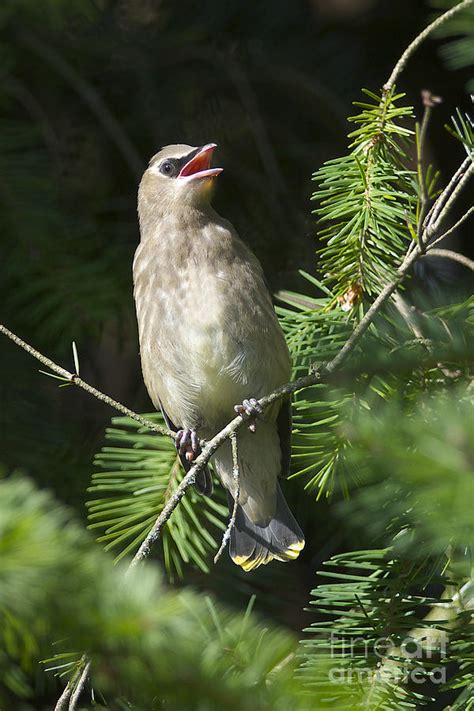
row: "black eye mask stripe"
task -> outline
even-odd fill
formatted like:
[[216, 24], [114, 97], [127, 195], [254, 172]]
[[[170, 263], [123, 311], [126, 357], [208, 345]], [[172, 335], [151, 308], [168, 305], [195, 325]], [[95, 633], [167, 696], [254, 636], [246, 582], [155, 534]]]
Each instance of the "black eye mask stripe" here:
[[[180, 158], [176, 158], [170, 157], [162, 159], [161, 164], [162, 165], [166, 162], [171, 164], [173, 167], [173, 172], [168, 174], [168, 177], [177, 177], [182, 168], [191, 160], [201, 151], [200, 146], [192, 151], [188, 154]], [[159, 161], [155, 158], [150, 161], [149, 166], [155, 165]]]
[[174, 159], [176, 162], [178, 169], [180, 170], [201, 151], [201, 148], [196, 148], [196, 149], [192, 151], [187, 155], [179, 159]]

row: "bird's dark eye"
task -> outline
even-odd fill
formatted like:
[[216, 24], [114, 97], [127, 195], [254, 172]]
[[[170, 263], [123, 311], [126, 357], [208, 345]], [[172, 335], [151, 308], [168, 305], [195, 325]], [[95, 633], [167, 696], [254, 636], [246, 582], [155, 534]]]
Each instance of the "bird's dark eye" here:
[[169, 177], [171, 177], [174, 173], [174, 166], [172, 162], [168, 160], [165, 160], [160, 166], [160, 172], [165, 175]]

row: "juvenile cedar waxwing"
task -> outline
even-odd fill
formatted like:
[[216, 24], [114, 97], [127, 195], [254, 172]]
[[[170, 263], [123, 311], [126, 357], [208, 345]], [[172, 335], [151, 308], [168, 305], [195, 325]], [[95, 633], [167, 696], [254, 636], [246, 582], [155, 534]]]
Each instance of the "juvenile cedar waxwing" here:
[[[237, 433], [240, 493], [235, 524], [231, 533], [230, 554], [233, 561], [247, 571], [276, 559], [282, 561], [295, 559], [304, 546], [304, 537], [281, 492], [278, 477], [287, 475], [290, 459], [291, 417], [289, 400], [277, 402], [262, 413], [256, 399], [290, 380], [290, 357], [258, 260], [239, 238], [233, 226], [217, 214], [210, 204], [215, 178], [223, 169], [210, 167], [215, 143], [196, 148], [186, 145], [171, 145], [164, 148], [151, 159], [140, 183], [138, 201], [141, 241], [135, 254], [133, 272], [142, 368], [145, 383], [154, 406], [160, 408], [169, 428], [177, 432], [177, 446], [184, 468], [188, 469], [199, 451], [198, 438], [209, 440], [235, 416], [234, 409], [249, 421], [251, 427], [241, 427]], [[235, 491], [231, 445], [228, 439], [214, 455], [213, 462], [216, 472], [227, 492], [230, 511], [234, 503], [231, 493]], [[196, 486], [203, 495], [212, 494], [212, 478], [207, 468], [197, 477]]]

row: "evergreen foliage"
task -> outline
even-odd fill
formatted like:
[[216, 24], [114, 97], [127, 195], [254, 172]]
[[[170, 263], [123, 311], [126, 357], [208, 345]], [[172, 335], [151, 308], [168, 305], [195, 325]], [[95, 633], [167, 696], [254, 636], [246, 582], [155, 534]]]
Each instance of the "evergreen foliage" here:
[[[92, 670], [80, 703], [88, 704], [92, 688], [95, 708], [119, 709], [355, 709], [473, 709], [474, 657], [472, 554], [474, 530], [472, 519], [474, 298], [456, 271], [448, 277], [458, 288], [433, 288], [413, 271], [378, 313], [344, 365], [324, 381], [294, 394], [292, 484], [306, 486], [307, 525], [332, 529], [323, 550], [312, 548], [311, 572], [319, 566], [303, 641], [252, 612], [253, 596], [246, 612], [237, 613], [199, 590], [167, 584], [159, 570], [163, 566], [171, 583], [200, 582], [211, 571], [236, 588], [236, 574], [210, 563], [228, 520], [217, 481], [215, 498], [200, 497], [190, 488], [162, 532], [160, 562], [126, 567], [183, 477], [172, 440], [150, 433], [128, 418], [114, 418], [96, 459], [88, 503], [89, 528], [99, 532], [98, 545], [70, 511], [20, 473], [0, 479], [0, 707], [31, 711], [56, 694], [54, 674], [75, 687], [88, 661]], [[5, 34], [18, 18], [35, 31], [18, 33], [18, 42], [29, 57], [39, 58], [34, 74], [45, 88], [38, 101], [12, 71], [20, 60], [8, 42], [0, 46], [8, 76], [3, 100], [8, 118], [0, 125], [0, 166], [9, 179], [0, 185], [1, 223], [10, 264], [3, 286], [6, 316], [25, 327], [37, 325], [40, 341], [69, 351], [71, 341], [100, 334], [120, 340], [131, 322], [128, 267], [131, 255], [122, 168], [134, 179], [141, 165], [136, 146], [158, 112], [149, 94], [153, 72], [167, 72], [170, 51], [177, 53], [176, 71], [160, 85], [175, 110], [159, 116], [168, 129], [178, 114], [196, 130], [195, 97], [178, 92], [191, 53], [200, 102], [230, 75], [233, 91], [223, 98], [215, 123], [217, 140], [242, 141], [241, 107], [250, 113], [250, 124], [264, 126], [244, 70], [235, 59], [206, 53], [207, 34], [226, 30], [226, 14], [199, 15], [190, 31], [174, 20], [168, 2], [161, 21], [170, 23], [161, 45], [157, 40], [157, 9], [146, 3], [88, 3], [51, 0], [43, 5], [7, 0], [0, 12], [0, 28]], [[321, 227], [317, 266], [301, 272], [306, 292], [280, 291], [278, 312], [293, 359], [295, 378], [331, 360], [346, 343], [384, 287], [395, 277], [405, 254], [419, 243], [426, 215], [440, 189], [435, 169], [425, 164], [420, 128], [403, 94], [394, 89], [364, 93], [345, 154], [327, 161], [315, 172], [315, 214]], [[31, 471], [42, 458], [72, 486], [78, 450], [73, 421], [40, 422], [41, 396], [13, 362], [8, 387], [21, 393], [7, 414], [18, 441], [12, 452], [28, 444]], [[278, 167], [269, 162], [268, 188], [238, 207], [257, 228], [272, 214], [267, 236], [280, 238], [299, 218], [284, 203]], [[454, 37], [445, 54], [453, 68], [472, 64], [472, 5], [440, 30]], [[448, 140], [458, 162], [473, 156], [472, 117], [455, 110]], [[128, 111], [109, 88], [117, 75], [137, 92], [137, 111]], [[57, 140], [61, 127], [77, 116], [83, 121], [76, 153]], [[247, 577], [242, 588], [264, 600], [261, 571]], [[278, 97], [269, 99], [272, 131], [278, 137]], [[89, 171], [102, 171], [101, 195], [88, 184]], [[262, 82], [266, 71], [249, 48], [250, 64]], [[95, 72], [107, 54], [114, 58], [106, 77]], [[29, 121], [14, 116], [17, 100], [29, 108]], [[104, 158], [112, 146], [120, 157], [120, 171]], [[58, 80], [67, 86], [67, 101], [54, 100]], [[429, 255], [419, 259], [419, 272], [438, 266]], [[82, 73], [75, 71], [74, 51], [86, 56]], [[79, 26], [72, 46], [61, 28]], [[54, 439], [67, 442], [51, 462]], [[146, 66], [145, 48], [153, 47], [153, 64]], [[317, 109], [332, 105], [322, 92]], [[260, 185], [249, 168], [245, 180]], [[49, 673], [37, 676], [40, 660]]]
[[[351, 500], [339, 506], [340, 516], [356, 530], [362, 525], [367, 529], [368, 537], [386, 544], [386, 548], [350, 552], [332, 556], [319, 575], [329, 580], [314, 590], [312, 604], [323, 617], [306, 630], [313, 638], [304, 642], [305, 658], [300, 671], [304, 683], [325, 693], [326, 700], [339, 701], [348, 708], [418, 708], [428, 702], [434, 690], [459, 689], [461, 697], [468, 697], [472, 679], [473, 630], [470, 550], [474, 542], [472, 518], [472, 458], [474, 451], [473, 427], [474, 415], [472, 396], [464, 386], [418, 398], [415, 410], [407, 411], [400, 400], [389, 404], [375, 417], [367, 411], [351, 422], [351, 447], [350, 466], [358, 471], [360, 480]], [[332, 666], [329, 680], [325, 667]], [[470, 708], [461, 702], [458, 708]]]
[[44, 662], [47, 667], [65, 667], [73, 674], [84, 649], [94, 664], [98, 707], [122, 708], [132, 703], [134, 709], [177, 708], [286, 709], [294, 686], [293, 679], [295, 640], [289, 632], [264, 625], [249, 610], [243, 615], [225, 609], [209, 598], [189, 590], [175, 591], [165, 589], [155, 566], [148, 565], [125, 574], [124, 565], [114, 567], [111, 559], [94, 544], [66, 510], [55, 502], [48, 493], [37, 491], [29, 480], [18, 476], [0, 483], [1, 554], [0, 559], [0, 614], [3, 644], [0, 656], [0, 703], [2, 708], [29, 709], [27, 677], [22, 676], [21, 668], [37, 662], [55, 639], [56, 659]]
[[[140, 429], [138, 423], [128, 418], [113, 418], [114, 428], [107, 429], [106, 438], [121, 446], [103, 447], [95, 462], [101, 470], [92, 476], [93, 485], [88, 489], [97, 496], [106, 497], [91, 499], [88, 504], [91, 529], [103, 529], [104, 533], [97, 540], [106, 543], [105, 549], [119, 549], [117, 560], [136, 550], [147, 534], [174, 490], [182, 479], [183, 473], [174, 444], [168, 437], [147, 433]], [[178, 509], [163, 533], [162, 542], [164, 563], [170, 576], [183, 574], [182, 564], [191, 561], [205, 572], [209, 572], [209, 554], [212, 549], [217, 549], [216, 534], [225, 528], [226, 506], [213, 498], [200, 496], [195, 490], [191, 490]], [[161, 415], [151, 413], [147, 415], [151, 420], [163, 423]], [[213, 536], [208, 529], [210, 523], [213, 529]]]
[[406, 223], [413, 223], [416, 195], [413, 173], [403, 167], [407, 159], [401, 143], [412, 135], [412, 131], [402, 125], [401, 120], [412, 116], [412, 108], [396, 105], [405, 96], [391, 91], [379, 96], [365, 90], [368, 101], [355, 103], [362, 109], [360, 114], [349, 119], [359, 127], [348, 135], [352, 140], [348, 154], [325, 163], [313, 176], [319, 187], [312, 196], [318, 203], [315, 213], [325, 227], [321, 235], [327, 243], [320, 253], [320, 268], [323, 273], [323, 283], [333, 286], [335, 298], [345, 299], [350, 289], [354, 291], [355, 301], [363, 294], [374, 295], [393, 275], [393, 265], [399, 260], [410, 237]]

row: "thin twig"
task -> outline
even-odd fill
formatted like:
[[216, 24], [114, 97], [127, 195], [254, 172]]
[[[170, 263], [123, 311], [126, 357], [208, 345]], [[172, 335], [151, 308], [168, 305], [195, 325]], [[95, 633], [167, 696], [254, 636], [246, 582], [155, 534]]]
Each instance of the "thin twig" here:
[[[467, 169], [472, 164], [472, 159], [468, 157], [462, 163], [450, 180], [448, 184], [431, 208], [425, 219], [423, 226], [425, 230], [431, 222], [432, 225], [436, 221], [441, 210], [443, 210], [445, 202], [448, 199]], [[439, 199], [442, 197], [443, 195], [443, 199]]]
[[240, 494], [240, 474], [238, 460], [238, 454], [237, 435], [235, 432], [230, 435], [232, 449], [233, 471], [233, 477], [235, 486], [233, 494], [234, 503], [232, 513], [227, 527], [224, 533], [221, 544], [214, 558], [214, 564], [217, 563], [226, 547], [235, 524]]
[[[77, 705], [78, 697], [75, 692], [80, 684], [82, 689], [83, 689], [90, 671], [90, 663], [87, 659], [87, 655], [83, 654], [76, 670], [69, 680], [54, 708], [54, 711], [70, 711], [76, 707], [71, 705], [73, 704]], [[86, 671], [86, 674], [84, 678], [84, 671]]]
[[431, 220], [428, 229], [426, 230], [428, 238], [437, 232], [445, 218], [449, 213], [454, 203], [466, 184], [474, 174], [474, 165], [472, 157], [467, 159], [470, 163], [465, 172], [461, 177], [449, 196], [445, 203], [442, 210], [438, 215], [436, 219]]
[[8, 329], [4, 325], [0, 324], [0, 333], [2, 333], [24, 350], [63, 379], [79, 387], [121, 413], [135, 420], [148, 429], [157, 433], [175, 438], [175, 433], [168, 429], [145, 418], [98, 390], [81, 379], [77, 374], [70, 372], [57, 364], [49, 358], [45, 356]]
[[436, 30], [460, 11], [474, 4], [474, 0], [464, 0], [457, 5], [441, 15], [425, 28], [410, 44], [404, 52], [396, 64], [388, 80], [384, 86], [384, 91], [387, 92], [392, 89], [398, 78], [405, 68], [406, 64], [412, 55], [427, 38], [430, 34]]
[[444, 240], [456, 230], [460, 227], [460, 225], [466, 221], [470, 216], [474, 214], [474, 207], [470, 207], [464, 215], [450, 228], [444, 233], [438, 237], [430, 243], [430, 250], [434, 247], [439, 243]]
[[76, 711], [80, 698], [83, 692], [88, 679], [91, 665], [91, 661], [88, 661], [85, 666], [71, 696], [69, 704], [68, 711]]
[[396, 291], [393, 296], [393, 303], [413, 333], [420, 343], [426, 343], [426, 341], [415, 317], [413, 307], [408, 303], [400, 292]]
[[66, 711], [68, 707], [74, 684], [72, 679], [70, 679], [67, 684], [57, 702], [54, 708], [54, 711]]
[[429, 250], [429, 254], [433, 256], [448, 258], [461, 264], [470, 270], [474, 271], [474, 261], [470, 259], [464, 255], [459, 253], [452, 250], [443, 249], [439, 249], [435, 248]]
[[436, 106], [442, 101], [440, 97], [433, 95], [429, 90], [423, 90], [421, 93], [424, 109], [421, 125], [417, 123], [416, 128], [417, 170], [418, 182], [420, 189], [420, 209], [418, 221], [418, 241], [423, 249], [422, 234], [423, 224], [427, 212], [428, 198], [426, 187], [426, 179], [424, 165], [424, 158], [426, 138], [429, 123], [433, 109]]

